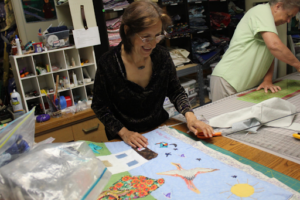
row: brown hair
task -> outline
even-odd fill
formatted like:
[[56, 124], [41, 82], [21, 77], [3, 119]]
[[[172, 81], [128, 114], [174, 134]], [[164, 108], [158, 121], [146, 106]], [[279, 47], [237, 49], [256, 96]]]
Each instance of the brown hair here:
[[[127, 53], [131, 53], [132, 45], [131, 39], [135, 34], [140, 32], [146, 29], [151, 26], [155, 25], [160, 19], [162, 23], [162, 34], [168, 26], [172, 24], [170, 17], [166, 14], [163, 11], [157, 4], [147, 0], [140, 0], [142, 1], [133, 2], [126, 8], [122, 17], [121, 25], [119, 30], [123, 45], [124, 45], [124, 49]], [[125, 35], [125, 24], [128, 28]]]

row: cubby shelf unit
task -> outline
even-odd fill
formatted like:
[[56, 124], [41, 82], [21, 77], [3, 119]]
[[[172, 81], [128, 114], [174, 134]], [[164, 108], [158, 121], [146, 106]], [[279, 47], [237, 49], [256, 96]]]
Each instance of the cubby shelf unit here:
[[[73, 106], [79, 100], [88, 100], [88, 93], [93, 90], [93, 85], [97, 67], [93, 47], [89, 47], [77, 49], [73, 45], [72, 47], [68, 47], [44, 52], [17, 56], [10, 56], [10, 63], [11, 63], [18, 92], [19, 92], [22, 99], [23, 107], [26, 112], [29, 112], [29, 103], [39, 103], [44, 112], [46, 111], [45, 103], [47, 102], [46, 95], [41, 93], [41, 89], [51, 89], [55, 90], [56, 80], [56, 76], [65, 77], [70, 81], [70, 77], [73, 72], [76, 74], [77, 80], [83, 84], [71, 88], [58, 90], [59, 96], [68, 96], [71, 98]], [[38, 75], [36, 71], [36, 64], [49, 65], [50, 71], [46, 73]], [[22, 78], [20, 76], [20, 71], [24, 69], [33, 75]], [[36, 96], [26, 96], [25, 93], [36, 91]], [[88, 78], [84, 72], [87, 72], [91, 79], [91, 82], [85, 82], [84, 79]], [[81, 65], [81, 59], [88, 60], [88, 63]], [[70, 66], [71, 60], [73, 58], [75, 62], [75, 66]], [[51, 70], [55, 66], [60, 69], [56, 71]], [[70, 62], [67, 62], [66, 56], [68, 57]], [[50, 93], [51, 95], [55, 93]]]

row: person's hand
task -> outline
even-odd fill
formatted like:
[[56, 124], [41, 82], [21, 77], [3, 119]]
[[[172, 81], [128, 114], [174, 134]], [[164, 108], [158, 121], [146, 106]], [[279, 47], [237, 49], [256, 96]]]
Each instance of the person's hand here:
[[190, 131], [194, 133], [196, 135], [202, 131], [205, 137], [213, 137], [214, 130], [213, 129], [211, 126], [203, 122], [198, 120], [194, 114], [195, 113], [189, 112], [188, 111], [185, 115], [185, 116], [187, 120], [187, 125]]
[[273, 93], [277, 92], [281, 90], [281, 87], [279, 86], [273, 85], [272, 82], [268, 82], [264, 81], [265, 82], [262, 82], [256, 90], [257, 91], [261, 89], [264, 89], [265, 93], [268, 93], [268, 90], [271, 90], [272, 94]]
[[148, 139], [143, 136], [137, 132], [130, 131], [126, 128], [124, 127], [119, 131], [119, 135], [123, 140], [123, 141], [129, 145], [134, 148], [140, 148], [147, 147], [148, 143]]

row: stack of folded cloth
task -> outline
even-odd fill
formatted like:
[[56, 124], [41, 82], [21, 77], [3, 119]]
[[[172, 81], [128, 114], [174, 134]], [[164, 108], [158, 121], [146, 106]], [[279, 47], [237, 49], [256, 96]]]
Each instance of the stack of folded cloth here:
[[129, 4], [127, 0], [123, 1], [125, 0], [103, 0], [104, 6], [104, 10], [109, 10], [113, 9], [115, 10], [119, 9], [123, 9], [127, 7]]
[[190, 19], [190, 28], [194, 31], [203, 31], [208, 29], [208, 26], [205, 25], [206, 22], [204, 18], [196, 17], [198, 18], [194, 18]]
[[205, 9], [204, 8], [203, 6], [193, 6], [189, 9], [188, 13], [189, 11], [189, 17], [190, 19], [195, 18], [202, 17], [206, 17], [204, 14]]
[[110, 46], [116, 46], [121, 42], [121, 38], [119, 33], [119, 29], [121, 24], [122, 16], [119, 17], [111, 20], [106, 21], [106, 25], [108, 34], [109, 42]]
[[187, 50], [183, 49], [173, 49], [169, 51], [171, 57], [175, 66], [177, 67], [184, 64], [185, 63], [189, 63], [190, 61], [190, 59], [188, 57], [190, 53]]

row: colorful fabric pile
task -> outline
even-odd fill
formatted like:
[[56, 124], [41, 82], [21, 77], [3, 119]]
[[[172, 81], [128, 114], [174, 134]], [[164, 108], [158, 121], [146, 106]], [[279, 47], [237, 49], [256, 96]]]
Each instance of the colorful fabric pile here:
[[111, 20], [106, 21], [107, 33], [108, 31], [109, 44], [112, 48], [112, 46], [116, 46], [121, 42], [121, 38], [119, 33], [119, 29], [121, 24], [122, 16], [119, 17]]
[[103, 5], [105, 11], [106, 10], [117, 10], [121, 9], [119, 10], [126, 8], [129, 4], [127, 0], [123, 1], [125, 0], [103, 0], [104, 6]]

